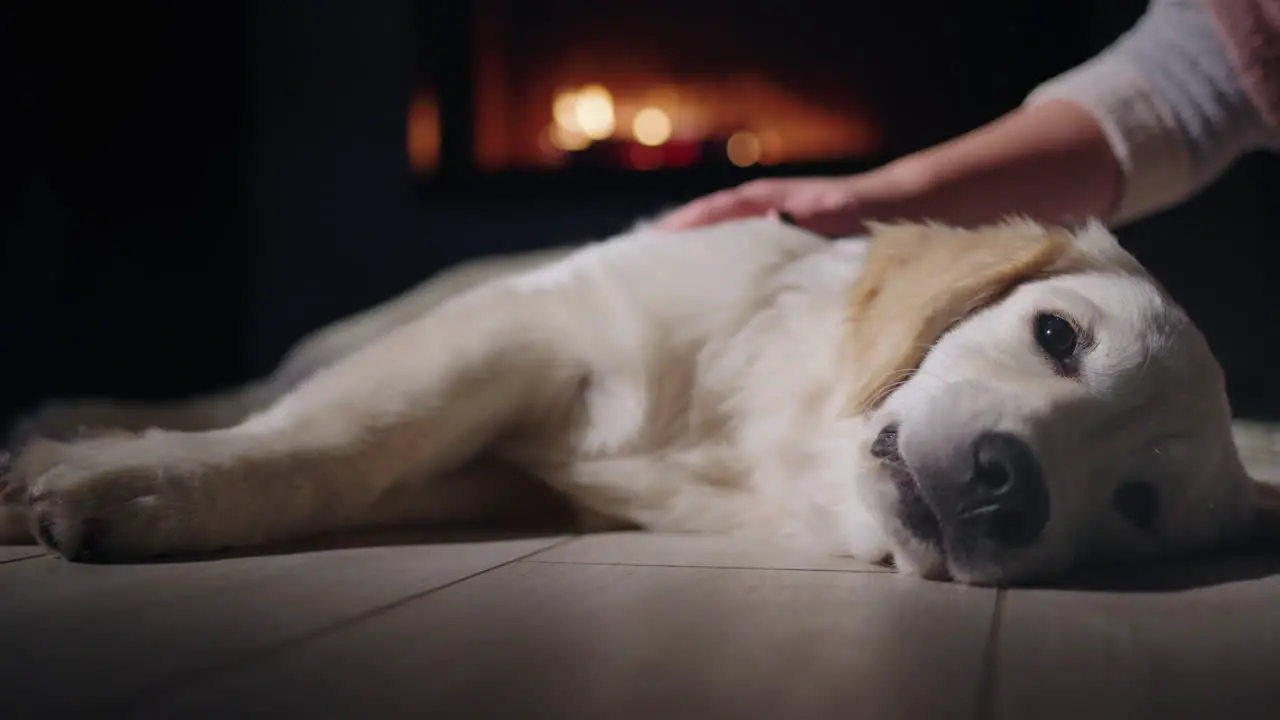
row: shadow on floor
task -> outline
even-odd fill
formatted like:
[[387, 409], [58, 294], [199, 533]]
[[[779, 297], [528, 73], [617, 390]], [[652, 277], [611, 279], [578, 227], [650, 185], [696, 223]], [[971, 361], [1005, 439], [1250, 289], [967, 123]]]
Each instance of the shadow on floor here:
[[557, 537], [580, 532], [575, 528], [567, 526], [495, 529], [466, 527], [445, 529], [435, 528], [390, 528], [339, 533], [306, 540], [260, 546], [229, 551], [157, 558], [118, 564], [172, 564], [210, 562], [238, 558], [291, 555], [356, 548], [461, 544]]
[[1268, 541], [1221, 552], [1204, 554], [1138, 565], [1128, 565], [1088, 569], [1045, 588], [1052, 590], [1139, 593], [1163, 593], [1195, 590], [1221, 585], [1258, 580], [1280, 575], [1280, 544]]

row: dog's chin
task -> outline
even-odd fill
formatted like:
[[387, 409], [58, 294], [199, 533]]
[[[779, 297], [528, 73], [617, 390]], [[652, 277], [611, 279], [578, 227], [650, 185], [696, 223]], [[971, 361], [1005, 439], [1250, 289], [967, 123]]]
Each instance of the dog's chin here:
[[909, 472], [899, 486], [899, 510], [895, 519], [898, 531], [893, 534], [892, 566], [900, 573], [934, 581], [949, 581], [961, 584], [985, 587], [998, 587], [1005, 586], [1016, 580], [1020, 582], [1035, 581], [1035, 576], [1016, 577], [1010, 574], [1009, 569], [990, 563], [972, 563], [961, 561], [948, 552], [936, 515], [922, 496]]
[[890, 492], [885, 494], [882, 509], [887, 517], [886, 528], [892, 547], [892, 564], [898, 572], [930, 580], [959, 582], [963, 584], [983, 586], [1003, 585], [1010, 580], [1008, 569], [991, 562], [974, 562], [967, 558], [958, 558], [948, 551], [947, 539], [938, 515], [920, 486], [916, 474], [898, 448], [896, 426], [890, 425], [881, 432], [871, 450], [872, 456], [878, 459], [881, 471], [891, 487]]
[[929, 504], [922, 493], [915, 476], [900, 458], [885, 465], [892, 480], [898, 497], [897, 520], [905, 531], [918, 542], [943, 550], [943, 537], [938, 515]]
[[884, 462], [884, 468], [892, 480], [897, 498], [897, 509], [894, 518], [897, 529], [894, 535], [893, 566], [901, 573], [936, 581], [952, 581], [962, 584], [980, 586], [1001, 586], [1009, 582], [1005, 569], [988, 563], [971, 564], [959, 562], [948, 553], [938, 516], [922, 493], [914, 475], [903, 461], [895, 458]]
[[899, 572], [932, 580], [944, 581], [951, 578], [938, 517], [921, 492], [913, 474], [899, 456], [884, 460], [882, 467], [891, 480], [896, 498], [891, 516], [894, 529], [891, 533], [894, 547], [893, 565]]
[[879, 460], [881, 470], [888, 479], [892, 490], [885, 496], [886, 504], [881, 508], [888, 517], [887, 530], [893, 545], [892, 563], [900, 573], [944, 581], [950, 577], [941, 527], [938, 516], [922, 492], [915, 476], [899, 450], [896, 425], [890, 425], [881, 431], [871, 449], [871, 455]]

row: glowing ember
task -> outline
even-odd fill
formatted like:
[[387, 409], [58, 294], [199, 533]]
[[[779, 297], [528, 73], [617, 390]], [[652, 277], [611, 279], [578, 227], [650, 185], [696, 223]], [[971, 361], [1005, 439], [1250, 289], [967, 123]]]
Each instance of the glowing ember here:
[[610, 136], [615, 130], [616, 122], [612, 94], [601, 85], [589, 85], [579, 90], [574, 100], [573, 115], [578, 129], [590, 139], [601, 140]]
[[420, 93], [414, 97], [410, 106], [407, 121], [408, 156], [411, 167], [416, 171], [426, 171], [435, 167], [439, 161], [440, 147], [440, 138], [439, 115], [436, 101], [431, 95]]
[[730, 161], [735, 165], [741, 167], [747, 167], [755, 164], [760, 161], [762, 150], [762, 144], [759, 137], [752, 132], [742, 131], [732, 135], [726, 145], [726, 153]]
[[672, 123], [670, 118], [663, 110], [653, 107], [646, 107], [637, 112], [632, 122], [632, 133], [636, 141], [643, 145], [654, 147], [664, 144], [672, 137]]
[[555, 125], [562, 129], [575, 131], [579, 130], [576, 114], [577, 93], [573, 91], [558, 93], [553, 102], [553, 117]]

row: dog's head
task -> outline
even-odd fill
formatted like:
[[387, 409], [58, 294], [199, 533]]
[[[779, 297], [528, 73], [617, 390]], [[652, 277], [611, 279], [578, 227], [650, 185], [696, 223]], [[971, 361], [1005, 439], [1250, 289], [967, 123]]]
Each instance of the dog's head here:
[[854, 384], [851, 412], [869, 420], [861, 448], [873, 473], [862, 491], [890, 540], [896, 565], [905, 571], [977, 584], [1007, 584], [1051, 579], [1082, 563], [1146, 558], [1209, 547], [1242, 536], [1255, 522], [1259, 491], [1243, 469], [1231, 435], [1231, 418], [1222, 371], [1201, 333], [1163, 290], [1099, 223], [1073, 230], [1015, 221], [969, 231], [932, 225], [874, 226], [867, 267], [852, 291], [849, 332]]

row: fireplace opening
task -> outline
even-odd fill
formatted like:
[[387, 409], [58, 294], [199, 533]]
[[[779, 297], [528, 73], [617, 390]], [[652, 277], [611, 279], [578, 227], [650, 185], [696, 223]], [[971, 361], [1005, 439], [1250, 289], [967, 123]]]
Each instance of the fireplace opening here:
[[1016, 105], [1034, 85], [1095, 52], [1142, 11], [1144, 0], [986, 0], [963, 3], [946, 0], [834, 3], [827, 0], [653, 0], [611, 3], [581, 0], [433, 0], [428, 16], [423, 79], [409, 108], [408, 149], [411, 167], [424, 178], [441, 171], [451, 142], [466, 171], [484, 174], [726, 169], [757, 169], [878, 162], [967, 130]]

